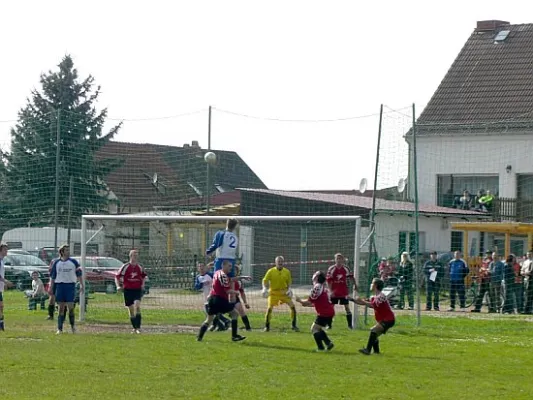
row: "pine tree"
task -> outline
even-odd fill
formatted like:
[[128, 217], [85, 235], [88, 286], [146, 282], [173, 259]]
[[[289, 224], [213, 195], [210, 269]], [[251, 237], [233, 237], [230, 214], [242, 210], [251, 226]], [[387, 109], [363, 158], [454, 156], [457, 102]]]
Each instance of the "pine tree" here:
[[9, 153], [5, 154], [5, 181], [9, 188], [8, 196], [4, 197], [8, 204], [9, 226], [44, 226], [53, 224], [55, 212], [56, 155], [58, 128], [60, 133], [59, 194], [59, 224], [64, 227], [68, 218], [69, 182], [73, 178], [71, 221], [77, 221], [83, 213], [105, 212], [107, 204], [105, 181], [106, 175], [120, 164], [120, 160], [95, 160], [95, 152], [116, 135], [122, 124], [117, 125], [104, 134], [103, 129], [108, 110], [97, 111], [95, 107], [100, 91], [100, 87], [95, 87], [93, 77], [89, 75], [86, 79], [80, 80], [71, 57], [67, 55], [62, 60], [57, 71], [41, 75], [40, 81], [41, 90], [33, 90], [25, 106], [20, 110], [17, 124], [11, 131], [11, 148]]

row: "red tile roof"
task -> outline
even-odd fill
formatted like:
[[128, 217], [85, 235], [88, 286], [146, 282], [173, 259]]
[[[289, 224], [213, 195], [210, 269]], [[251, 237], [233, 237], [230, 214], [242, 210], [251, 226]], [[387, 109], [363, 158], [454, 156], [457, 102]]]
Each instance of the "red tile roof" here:
[[[238, 190], [271, 195], [281, 196], [313, 201], [330, 203], [356, 207], [372, 210], [372, 198], [356, 195], [330, 194], [326, 193], [289, 191], [261, 189], [240, 189]], [[419, 213], [424, 214], [435, 214], [465, 216], [478, 216], [483, 217], [488, 215], [480, 212], [443, 207], [424, 204], [419, 204]], [[376, 210], [382, 212], [411, 213], [415, 211], [414, 203], [380, 199], [376, 199]]]
[[[454, 62], [431, 99], [418, 119], [419, 134], [429, 131], [422, 126], [434, 124], [450, 124], [450, 128], [455, 124], [479, 124], [488, 123], [488, 127], [497, 122], [506, 127], [532, 126], [533, 122], [533, 24], [511, 25], [503, 21], [480, 21]], [[495, 41], [497, 33], [509, 30], [508, 36], [503, 41]]]

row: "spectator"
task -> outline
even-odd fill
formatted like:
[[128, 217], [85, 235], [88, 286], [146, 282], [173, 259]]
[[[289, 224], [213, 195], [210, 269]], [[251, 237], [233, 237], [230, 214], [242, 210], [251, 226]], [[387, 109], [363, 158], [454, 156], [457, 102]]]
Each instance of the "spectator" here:
[[391, 262], [384, 257], [383, 257], [379, 265], [379, 271], [380, 279], [385, 282], [385, 285], [388, 281], [390, 277], [391, 278], [394, 274], [394, 267]]
[[478, 203], [482, 211], [487, 212], [491, 212], [492, 210], [493, 205], [494, 197], [491, 193], [490, 190], [487, 190], [485, 195], [480, 197], [478, 200]]
[[398, 307], [399, 309], [403, 309], [405, 304], [405, 297], [407, 294], [408, 304], [408, 310], [414, 310], [414, 297], [412, 284], [413, 284], [414, 267], [409, 257], [409, 253], [403, 252], [401, 255], [401, 261], [399, 265], [398, 272], [398, 276], [399, 274], [401, 283], [400, 297]]
[[526, 314], [533, 314], [533, 282], [531, 279], [533, 272], [533, 254], [530, 250], [526, 255], [526, 258], [523, 262], [521, 268], [521, 274], [523, 278], [523, 288], [525, 296], [525, 301], [523, 311]]
[[489, 313], [495, 313], [494, 304], [490, 300], [490, 274], [489, 267], [491, 262], [493, 261], [491, 256], [492, 254], [491, 250], [486, 250], [486, 255], [478, 272], [477, 279], [479, 286], [479, 291], [476, 298], [475, 304], [475, 308], [470, 312], [480, 312], [482, 307], [485, 296], [487, 294], [489, 298]]
[[491, 301], [491, 305], [498, 313], [501, 309], [502, 304], [501, 300], [502, 282], [504, 278], [504, 264], [500, 261], [499, 257], [495, 251], [492, 255], [493, 260], [489, 266], [489, 270], [491, 278], [490, 287]]
[[424, 271], [426, 278], [426, 290], [427, 294], [426, 303], [426, 311], [430, 311], [433, 305], [434, 311], [439, 311], [439, 295], [442, 277], [444, 276], [444, 267], [441, 262], [437, 261], [437, 252], [433, 250], [430, 254], [430, 260], [427, 261], [424, 266]]
[[513, 301], [515, 277], [514, 267], [515, 259], [514, 255], [509, 254], [506, 259], [503, 270], [503, 275], [506, 289], [504, 302], [502, 310], [503, 314], [513, 314]]
[[459, 199], [460, 207], [458, 207], [465, 210], [469, 210], [473, 208], [474, 199], [470, 194], [468, 190], [463, 191], [463, 196]]
[[469, 269], [466, 261], [462, 259], [460, 251], [455, 251], [454, 255], [454, 259], [451, 260], [449, 264], [450, 288], [450, 307], [447, 311], [455, 311], [456, 296], [460, 297], [459, 298], [460, 303], [460, 307], [464, 312], [466, 301], [465, 294], [465, 290], [464, 279], [467, 275], [469, 273]]
[[39, 273], [36, 271], [32, 271], [32, 290], [26, 290], [25, 293], [26, 297], [28, 297], [28, 310], [36, 310], [37, 306], [39, 302], [41, 310], [45, 310], [45, 301], [49, 298], [45, 290], [45, 287], [42, 281], [39, 277]]

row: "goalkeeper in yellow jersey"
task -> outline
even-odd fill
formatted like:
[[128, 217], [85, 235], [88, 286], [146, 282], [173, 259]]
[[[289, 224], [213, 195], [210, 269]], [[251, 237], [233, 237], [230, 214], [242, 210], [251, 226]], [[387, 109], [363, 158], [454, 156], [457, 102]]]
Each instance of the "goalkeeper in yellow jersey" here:
[[291, 291], [292, 278], [290, 270], [283, 266], [284, 260], [283, 256], [277, 256], [275, 259], [275, 266], [269, 269], [266, 273], [262, 281], [263, 291], [262, 290], [263, 297], [268, 297], [268, 307], [265, 318], [265, 326], [264, 331], [267, 332], [270, 330], [270, 324], [273, 308], [274, 307], [283, 304], [287, 304], [291, 309], [292, 329], [295, 331], [299, 331], [296, 321], [296, 310], [295, 305], [292, 300], [292, 289]]

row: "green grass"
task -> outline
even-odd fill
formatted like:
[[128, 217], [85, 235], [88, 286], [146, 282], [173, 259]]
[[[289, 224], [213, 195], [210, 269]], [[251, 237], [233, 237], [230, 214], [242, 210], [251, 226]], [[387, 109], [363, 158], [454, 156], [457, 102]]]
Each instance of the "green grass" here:
[[[194, 333], [168, 333], [131, 335], [125, 323], [127, 319], [124, 309], [96, 311], [88, 314], [89, 320], [81, 325], [79, 335], [54, 336], [55, 324], [44, 320], [45, 313], [25, 311], [25, 302], [10, 291], [5, 296], [7, 330], [0, 334], [0, 399], [54, 399], [63, 398], [90, 399], [124, 398], [151, 399], [311, 399], [316, 398], [339, 399], [529, 399], [533, 390], [531, 375], [531, 355], [533, 351], [533, 324], [524, 317], [497, 317], [491, 320], [465, 315], [451, 317], [446, 312], [434, 317], [424, 316], [421, 327], [416, 328], [412, 317], [399, 317], [397, 325], [381, 339], [382, 355], [363, 356], [356, 351], [366, 343], [369, 327], [354, 331], [347, 331], [342, 314], [336, 319], [333, 330], [328, 333], [337, 346], [331, 353], [313, 353], [314, 342], [307, 329], [313, 319], [312, 315], [301, 315], [300, 324], [303, 332], [297, 333], [280, 329], [289, 325], [288, 315], [275, 313], [273, 321], [274, 332], [264, 333], [258, 330], [247, 334], [247, 341], [231, 344], [228, 332], [207, 332], [204, 342], [196, 343]], [[203, 318], [201, 312], [180, 312], [165, 310], [144, 310], [144, 322], [148, 330], [158, 325], [199, 324]], [[94, 332], [88, 332], [97, 323], [121, 323], [125, 325]], [[262, 315], [252, 314], [252, 326], [261, 327]]]

